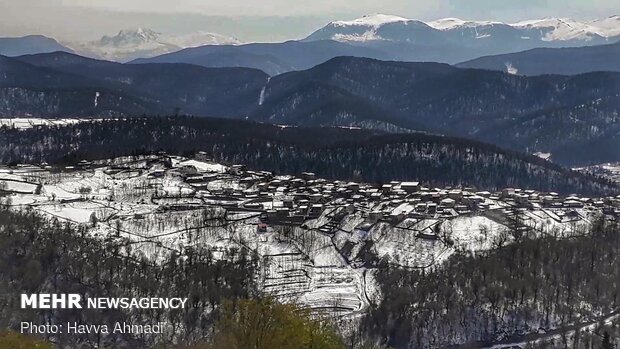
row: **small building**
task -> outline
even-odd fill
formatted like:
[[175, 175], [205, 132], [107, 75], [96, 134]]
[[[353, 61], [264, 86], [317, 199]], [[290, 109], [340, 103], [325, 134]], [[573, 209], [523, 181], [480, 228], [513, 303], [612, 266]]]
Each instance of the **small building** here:
[[418, 182], [402, 182], [400, 186], [402, 190], [403, 190], [409, 194], [413, 193], [418, 191], [420, 187], [420, 183]]

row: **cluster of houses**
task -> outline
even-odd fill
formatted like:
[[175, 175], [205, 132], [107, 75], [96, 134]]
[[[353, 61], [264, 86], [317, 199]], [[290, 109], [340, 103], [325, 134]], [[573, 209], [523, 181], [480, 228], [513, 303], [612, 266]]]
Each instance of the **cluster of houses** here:
[[[210, 161], [203, 152], [194, 159], [176, 158], [163, 154], [136, 161], [122, 161], [115, 165], [106, 165], [104, 173], [117, 179], [146, 178], [148, 182], [142, 190], [152, 193], [152, 201], [161, 205], [162, 210], [178, 210], [207, 205], [220, 206], [230, 211], [256, 212], [261, 215], [261, 223], [257, 228], [258, 232], [265, 231], [269, 225], [302, 225], [307, 221], [328, 215], [333, 219], [355, 214], [364, 219], [365, 225], [373, 224], [381, 220], [397, 224], [406, 219], [448, 219], [464, 215], [473, 215], [492, 211], [556, 209], [560, 216], [569, 215], [579, 210], [596, 210], [615, 218], [620, 217], [620, 197], [590, 198], [576, 195], [562, 196], [557, 193], [545, 193], [515, 188], [507, 188], [499, 192], [479, 191], [474, 188], [432, 188], [417, 182], [394, 181], [380, 185], [342, 181], [332, 181], [319, 178], [313, 173], [305, 172], [295, 176], [277, 176], [270, 172], [250, 170], [241, 165], [223, 166]], [[87, 170], [100, 165], [84, 161], [75, 166], [75, 170]], [[162, 183], [167, 178], [174, 178], [178, 184], [173, 190], [163, 188]]]
[[[589, 209], [602, 211], [611, 216], [620, 217], [620, 197], [600, 198], [588, 198], [575, 195], [563, 196], [556, 193], [543, 193], [532, 190], [508, 188], [498, 192], [478, 191], [472, 187], [460, 188], [430, 188], [418, 182], [408, 182], [394, 181], [381, 185], [376, 185], [343, 181], [330, 181], [319, 178], [313, 173], [306, 172], [296, 176], [276, 176], [269, 172], [248, 170], [243, 166], [235, 165], [220, 173], [205, 173], [192, 166], [181, 167], [176, 169], [183, 177], [185, 182], [196, 190], [196, 195], [211, 202], [233, 210], [257, 211], [263, 213], [265, 224], [300, 224], [309, 219], [314, 219], [328, 212], [337, 212], [341, 215], [358, 213], [371, 223], [380, 220], [385, 220], [397, 223], [407, 218], [447, 218], [476, 213], [482, 211], [516, 209], [561, 209], [567, 211], [578, 209]], [[228, 182], [231, 185], [214, 185]], [[264, 224], [259, 230], [265, 229]], [[201, 158], [204, 162], [209, 159]]]

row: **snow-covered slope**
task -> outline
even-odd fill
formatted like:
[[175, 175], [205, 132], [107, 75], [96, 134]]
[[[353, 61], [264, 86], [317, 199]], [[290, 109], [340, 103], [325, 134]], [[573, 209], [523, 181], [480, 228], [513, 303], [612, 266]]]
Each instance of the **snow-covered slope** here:
[[377, 27], [386, 24], [390, 23], [407, 22], [412, 20], [401, 17], [391, 15], [379, 14], [370, 15], [349, 21], [339, 21], [331, 22], [336, 26], [356, 26]]
[[[606, 37], [605, 31], [598, 28], [591, 24], [576, 21], [576, 20], [564, 18], [543, 18], [545, 19], [522, 21], [511, 25], [515, 28], [528, 32], [528, 36], [545, 41], [572, 41], [570, 40], [589, 41]], [[620, 28], [620, 21], [617, 26]]]
[[199, 32], [181, 35], [163, 35], [161, 38], [162, 41], [174, 44], [179, 47], [185, 48], [196, 47], [206, 45], [237, 45], [242, 43], [236, 38], [219, 34], [199, 31]]
[[[349, 21], [334, 21], [310, 35], [306, 40], [310, 41], [317, 40], [333, 40], [347, 42], [360, 42], [384, 40], [393, 40], [389, 32], [391, 28], [398, 28], [398, 31], [416, 30], [420, 35], [423, 32], [431, 32], [436, 31], [424, 22], [391, 15], [376, 14], [367, 16]], [[383, 32], [388, 30], [388, 33]]]
[[452, 30], [465, 27], [475, 27], [492, 25], [497, 24], [504, 24], [500, 22], [488, 21], [468, 21], [457, 18], [445, 18], [426, 23], [430, 26], [436, 29], [445, 31], [448, 30]]
[[608, 37], [616, 37], [620, 40], [620, 15], [616, 15], [604, 19], [592, 21], [589, 24], [597, 29], [599, 34]]
[[124, 62], [139, 58], [146, 58], [177, 51], [185, 48], [194, 47], [205, 45], [234, 45], [240, 43], [237, 39], [230, 37], [218, 34], [203, 32], [199, 32], [182, 35], [163, 34], [146, 28], [138, 28], [134, 29], [122, 30], [115, 36], [104, 36], [99, 40], [91, 42], [74, 44], [73, 47], [77, 52], [91, 57]]
[[[348, 21], [334, 21], [309, 36], [308, 40], [321, 40], [329, 39], [343, 41], [369, 41], [378, 40], [415, 42], [421, 32], [412, 31], [412, 27], [428, 32], [430, 28], [441, 33], [444, 38], [450, 38], [450, 33], [458, 32], [461, 39], [465, 40], [473, 38], [478, 39], [490, 37], [505, 37], [507, 33], [513, 33], [515, 37], [524, 40], [536, 40], [545, 42], [556, 41], [576, 41], [589, 42], [595, 40], [603, 40], [620, 35], [620, 16], [614, 16], [606, 19], [589, 22], [580, 22], [572, 19], [558, 18], [548, 18], [524, 21], [515, 23], [507, 23], [492, 21], [469, 21], [456, 18], [447, 18], [426, 22], [395, 16], [380, 14], [375, 14]], [[405, 31], [409, 36], [402, 40], [402, 35]], [[389, 26], [391, 30], [383, 30]]]

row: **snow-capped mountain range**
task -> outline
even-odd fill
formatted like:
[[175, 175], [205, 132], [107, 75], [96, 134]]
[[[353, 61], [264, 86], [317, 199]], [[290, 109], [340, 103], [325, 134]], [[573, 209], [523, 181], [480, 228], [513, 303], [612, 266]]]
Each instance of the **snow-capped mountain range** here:
[[100, 40], [84, 43], [68, 44], [77, 52], [90, 57], [123, 62], [129, 61], [138, 58], [151, 57], [177, 51], [186, 48], [208, 45], [236, 45], [242, 43], [235, 38], [219, 34], [204, 32], [198, 32], [181, 35], [164, 34], [147, 28], [121, 30], [116, 36], [103, 36]]
[[620, 41], [620, 16], [613, 16], [605, 19], [587, 22], [582, 22], [571, 19], [557, 18], [548, 18], [510, 23], [494, 21], [469, 21], [456, 18], [446, 18], [427, 22], [390, 15], [376, 14], [348, 21], [334, 21], [308, 36], [304, 41], [334, 40], [354, 45], [371, 47], [391, 54], [394, 60], [409, 61], [433, 61], [453, 64], [484, 56], [515, 52], [544, 47], [567, 47], [601, 45]]
[[620, 36], [620, 16], [613, 16], [605, 19], [585, 22], [564, 18], [548, 18], [510, 23], [491, 21], [468, 21], [455, 18], [446, 18], [427, 22], [390, 15], [376, 14], [348, 21], [334, 21], [310, 35], [307, 40], [329, 39], [343, 41], [362, 42], [376, 40], [401, 41], [413, 42], [424, 39], [415, 36], [422, 33], [439, 35], [444, 34], [455, 34], [462, 39], [476, 38], [481, 39], [513, 33], [523, 40], [558, 41], [585, 41], [614, 39]]

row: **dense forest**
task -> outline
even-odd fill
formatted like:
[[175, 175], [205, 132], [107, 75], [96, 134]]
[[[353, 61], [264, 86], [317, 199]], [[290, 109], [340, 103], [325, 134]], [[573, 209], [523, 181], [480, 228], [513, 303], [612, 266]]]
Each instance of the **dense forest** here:
[[[567, 165], [590, 164], [594, 161], [605, 162], [620, 160], [617, 120], [620, 108], [617, 91], [620, 87], [620, 73], [604, 71], [571, 76], [549, 75], [532, 76], [512, 75], [503, 72], [473, 69], [460, 69], [445, 64], [380, 61], [366, 58], [338, 57], [308, 70], [287, 73], [272, 78], [265, 88], [261, 105], [250, 115], [251, 119], [275, 123], [314, 126], [357, 126], [384, 130], [389, 128], [386, 124], [417, 130], [422, 130], [474, 139], [521, 151], [554, 153], [557, 162]], [[571, 149], [563, 151], [569, 145]]]
[[[607, 331], [617, 339], [620, 325], [620, 230], [616, 222], [608, 222], [601, 219], [595, 223], [590, 232], [570, 239], [559, 239], [555, 237], [531, 238], [526, 235], [519, 237], [516, 243], [493, 250], [474, 254], [467, 252], [458, 253], [441, 266], [431, 270], [407, 270], [391, 267], [386, 263], [378, 269], [376, 276], [384, 298], [373, 307], [364, 321], [363, 330], [395, 348], [435, 348], [460, 344], [462, 348], [477, 347], [501, 342], [516, 343], [537, 338], [536, 334], [554, 334], [553, 329], [562, 328], [567, 331], [556, 331], [564, 343], [549, 347], [565, 347], [568, 338], [565, 332], [593, 322], [598, 329], [598, 320], [615, 319]], [[596, 336], [578, 333], [571, 348], [593, 348], [592, 343], [601, 343], [603, 330]]]
[[[47, 338], [62, 347], [96, 347], [139, 348], [174, 342], [195, 342], [206, 340], [212, 333], [219, 305], [225, 300], [245, 299], [258, 296], [255, 281], [257, 260], [250, 251], [243, 249], [231, 252], [227, 258], [214, 260], [210, 251], [199, 247], [186, 249], [183, 254], [171, 253], [160, 263], [138, 257], [132, 250], [132, 245], [123, 239], [112, 237], [102, 240], [85, 234], [85, 227], [77, 227], [55, 221], [46, 220], [32, 213], [11, 211], [4, 207], [0, 207], [0, 273], [0, 294], [6, 295], [0, 299], [0, 328], [11, 328], [19, 332], [20, 321], [31, 321], [37, 324], [61, 324], [71, 321], [92, 324], [102, 324], [122, 321], [147, 324], [160, 321], [166, 321], [169, 327], [163, 335], [156, 337], [148, 335], [116, 334], [107, 336], [99, 334], [65, 334]], [[189, 297], [187, 308], [179, 310], [153, 309], [124, 310], [118, 309], [99, 310], [89, 309], [56, 309], [20, 310], [19, 297], [20, 293], [77, 293], [94, 297]]]
[[609, 181], [574, 172], [533, 156], [501, 149], [495, 146], [463, 139], [418, 133], [402, 134], [381, 134], [373, 131], [330, 128], [311, 128], [283, 127], [237, 120], [183, 117], [131, 118], [84, 123], [60, 127], [41, 126], [26, 130], [0, 129], [0, 162], [5, 163], [57, 163], [74, 164], [83, 159], [101, 159], [124, 155], [141, 154], [162, 151], [179, 155], [191, 155], [201, 150], [217, 161], [234, 164], [244, 164], [256, 169], [273, 171], [279, 174], [298, 174], [305, 171], [311, 171], [322, 177], [333, 179], [379, 182], [394, 180], [419, 180], [433, 186], [452, 185], [472, 186], [491, 190], [509, 187], [529, 188], [545, 191], [602, 195], [617, 193], [618, 187]]

